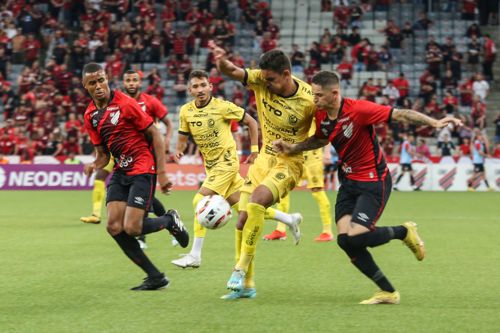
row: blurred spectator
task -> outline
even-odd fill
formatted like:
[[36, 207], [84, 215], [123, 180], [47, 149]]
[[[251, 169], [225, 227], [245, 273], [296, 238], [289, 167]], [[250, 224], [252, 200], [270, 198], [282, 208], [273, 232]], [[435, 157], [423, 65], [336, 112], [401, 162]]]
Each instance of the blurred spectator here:
[[478, 96], [482, 100], [480, 101], [485, 101], [489, 93], [489, 88], [490, 88], [488, 83], [484, 78], [482, 74], [478, 73], [477, 73], [475, 77], [475, 80], [472, 86], [472, 88], [474, 96]]
[[417, 140], [416, 153], [416, 158], [420, 160], [426, 161], [430, 159], [431, 156], [429, 147], [427, 144], [425, 139], [421, 138]]
[[495, 127], [495, 143], [500, 143], [500, 111], [498, 114], [497, 112], [497, 116], [494, 121]]
[[215, 96], [224, 96], [224, 91], [225, 81], [217, 70], [216, 68], [212, 68], [209, 73], [209, 77], [208, 80], [212, 85], [212, 94]]
[[461, 16], [462, 20], [467, 20], [471, 21], [475, 19], [475, 14], [477, 6], [477, 0], [462, 0], [462, 12]]
[[178, 105], [182, 105], [186, 103], [188, 86], [187, 85], [187, 81], [184, 75], [180, 73], [179, 73], [175, 82], [173, 86], [173, 89], [176, 93], [176, 104]]
[[352, 79], [353, 71], [353, 66], [351, 62], [346, 58], [348, 57], [343, 57], [341, 62], [337, 67], [336, 71], [340, 74], [341, 80], [341, 82], [343, 82], [348, 86], [350, 86], [350, 80]]
[[472, 108], [471, 116], [473, 127], [476, 127], [482, 130], [485, 128], [486, 116], [486, 104], [482, 102], [480, 98], [476, 95], [474, 98]]
[[472, 90], [473, 84], [473, 78], [466, 80], [459, 86], [460, 100], [460, 104], [463, 106], [472, 106], [473, 96], [473, 88]]
[[419, 16], [418, 20], [414, 23], [413, 28], [413, 29], [418, 30], [428, 30], [429, 28], [433, 23], [427, 16], [428, 15], [424, 12], [419, 12], [418, 16]]
[[[148, 94], [152, 95], [162, 102], [164, 94], [164, 89], [161, 85], [159, 80], [155, 80], [147, 87], [145, 92]], [[185, 75], [181, 74], [177, 74], [183, 77]]]
[[464, 138], [461, 145], [460, 143], [460, 145], [458, 150], [460, 154], [460, 156], [471, 157], [471, 145], [470, 138]]
[[296, 73], [297, 72], [304, 72], [305, 55], [300, 50], [298, 45], [293, 43], [292, 48], [292, 52], [290, 56], [290, 59], [292, 67], [292, 72]]
[[388, 83], [386, 87], [382, 90], [382, 94], [387, 96], [389, 99], [389, 104], [391, 105], [395, 105], [395, 102], [400, 98], [400, 94], [398, 89], [395, 87], [393, 82], [392, 81], [388, 81]]
[[398, 89], [400, 97], [400, 101], [397, 103], [402, 104], [402, 100], [408, 97], [409, 93], [409, 87], [410, 89], [409, 83], [405, 76], [403, 72], [401, 72], [398, 78], [393, 79], [394, 86]]
[[483, 73], [487, 81], [494, 81], [493, 72], [493, 65], [496, 59], [496, 49], [495, 44], [488, 34], [485, 34], [483, 44], [484, 42], [483, 51]]
[[453, 115], [458, 109], [458, 100], [453, 94], [451, 90], [447, 90], [443, 99], [442, 104], [442, 110], [446, 112], [449, 115]]
[[450, 142], [450, 135], [447, 133], [443, 135], [443, 140], [438, 142], [438, 149], [440, 149], [440, 156], [443, 157], [448, 156], [452, 156], [455, 149], [455, 146], [451, 140]]

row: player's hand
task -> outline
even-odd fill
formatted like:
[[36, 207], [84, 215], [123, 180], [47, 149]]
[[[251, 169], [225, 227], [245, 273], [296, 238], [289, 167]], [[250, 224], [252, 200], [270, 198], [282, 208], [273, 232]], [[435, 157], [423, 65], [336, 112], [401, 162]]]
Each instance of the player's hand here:
[[273, 148], [277, 153], [288, 154], [290, 154], [292, 151], [293, 145], [282, 140], [283, 139], [279, 139], [272, 142]]
[[244, 164], [253, 164], [255, 160], [258, 156], [258, 153], [254, 152], [255, 153], [252, 153], [248, 156], [244, 162]]
[[183, 155], [184, 157], [184, 153], [180, 151], [176, 151], [176, 153], [174, 155], [174, 160], [178, 165], [180, 161], [180, 160], [182, 157]]
[[450, 124], [454, 125], [455, 127], [459, 127], [463, 126], [463, 124], [461, 120], [456, 118], [452, 116], [448, 116], [446, 117], [441, 119], [437, 121], [434, 127], [437, 128], [442, 128], [449, 125]]
[[84, 174], [88, 177], [90, 177], [96, 168], [95, 163], [89, 163], [84, 165]]
[[166, 173], [162, 172], [160, 173], [158, 173], [158, 179], [162, 193], [167, 194], [167, 195], [170, 194], [173, 184], [169, 181]]
[[213, 40], [209, 40], [208, 45], [214, 55], [215, 59], [217, 60], [225, 56], [226, 55], [226, 51], [222, 48], [217, 45]]

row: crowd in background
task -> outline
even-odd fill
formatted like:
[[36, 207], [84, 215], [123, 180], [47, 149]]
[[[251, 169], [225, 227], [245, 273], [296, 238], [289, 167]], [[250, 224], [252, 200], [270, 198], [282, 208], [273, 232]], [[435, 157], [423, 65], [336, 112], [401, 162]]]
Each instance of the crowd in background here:
[[[0, 5], [0, 87], [2, 110], [0, 117], [0, 155], [19, 155], [23, 163], [30, 163], [36, 155], [50, 155], [62, 158], [94, 152], [89, 138], [83, 127], [82, 115], [90, 100], [81, 85], [80, 76], [84, 64], [90, 61], [103, 63], [112, 89], [120, 88], [122, 72], [131, 68], [139, 70], [145, 83], [143, 90], [164, 102], [167, 97], [165, 80], [172, 81], [174, 105], [181, 105], [188, 100], [187, 77], [193, 66], [193, 58], [206, 54], [205, 68], [209, 73], [215, 96], [229, 99], [257, 118], [254, 95], [238, 84], [229, 87], [215, 67], [215, 58], [206, 49], [209, 40], [214, 40], [228, 50], [230, 60], [240, 67], [255, 67], [255, 61], [246, 61], [235, 46], [240, 27], [253, 28], [256, 45], [262, 53], [280, 46], [280, 28], [267, 1], [245, 0], [236, 1], [144, 0], [47, 0], [43, 1], [9, 0]], [[487, 106], [485, 102], [493, 76], [492, 68], [496, 54], [494, 41], [483, 33], [475, 22], [476, 0], [458, 1], [463, 18], [472, 21], [464, 36], [467, 40], [467, 53], [458, 52], [452, 37], [440, 44], [431, 35], [425, 47], [425, 60], [428, 67], [419, 80], [418, 95], [412, 97], [410, 83], [403, 74], [389, 80], [367, 80], [360, 89], [357, 97], [385, 104], [416, 109], [437, 118], [450, 114], [460, 115], [466, 125], [459, 129], [448, 129], [436, 134], [431, 128], [381, 125], [376, 129], [387, 156], [397, 155], [397, 147], [402, 133], [412, 133], [422, 140], [437, 136], [440, 143], [447, 137], [461, 146], [470, 139], [475, 127], [482, 129], [492, 125], [486, 123]], [[359, 34], [363, 15], [374, 10], [386, 10], [391, 1], [341, 1], [322, 1], [322, 10], [332, 12], [333, 32], [328, 28], [305, 53], [295, 44], [290, 56], [294, 73], [308, 80], [325, 64], [334, 64], [342, 79], [343, 88], [349, 88], [354, 74], [361, 71], [391, 71], [404, 54], [404, 43], [413, 43], [415, 30], [424, 30], [433, 24], [423, 11], [415, 22], [406, 22], [401, 28], [390, 19], [380, 33], [386, 35], [386, 43], [377, 46]], [[236, 125], [232, 128], [243, 153], [249, 150], [246, 131]], [[500, 115], [495, 119], [496, 133], [495, 141], [500, 141]], [[145, 63], [158, 65], [150, 70], [140, 71]], [[196, 154], [196, 146], [191, 142], [187, 153]], [[462, 77], [463, 68], [474, 74], [469, 77]]]

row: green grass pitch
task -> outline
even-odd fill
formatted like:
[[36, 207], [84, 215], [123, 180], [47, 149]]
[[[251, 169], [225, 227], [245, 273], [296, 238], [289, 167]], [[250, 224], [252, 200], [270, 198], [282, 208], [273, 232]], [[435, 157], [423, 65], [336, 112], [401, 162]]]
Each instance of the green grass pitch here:
[[[401, 293], [401, 305], [364, 306], [356, 304], [371, 295], [377, 288], [356, 270], [334, 242], [319, 244], [311, 240], [322, 231], [316, 204], [308, 192], [301, 191], [292, 193], [292, 211], [299, 211], [306, 217], [302, 226], [303, 237], [300, 246], [293, 246], [291, 239], [279, 242], [259, 242], [256, 263], [257, 298], [253, 300], [223, 301], [218, 298], [226, 292], [225, 285], [234, 263], [234, 220], [221, 230], [208, 232], [204, 248], [202, 268], [194, 270], [176, 268], [169, 262], [188, 250], [171, 247], [168, 232], [162, 232], [148, 236], [148, 254], [171, 281], [170, 288], [160, 292], [134, 292], [127, 290], [141, 282], [144, 274], [129, 261], [106, 232], [105, 225], [83, 225], [78, 219], [90, 211], [90, 192], [4, 192], [0, 193], [0, 332], [308, 332], [498, 332], [500, 313], [500, 195], [496, 193], [394, 193], [378, 225], [396, 225], [408, 220], [416, 221], [427, 248], [427, 259], [418, 263], [410, 251], [398, 241], [371, 250], [378, 264]], [[170, 196], [159, 195], [166, 206], [178, 208], [188, 228], [192, 232], [191, 192], [176, 192]], [[265, 233], [273, 229], [275, 223], [267, 221]], [[333, 204], [336, 193], [329, 193]]]

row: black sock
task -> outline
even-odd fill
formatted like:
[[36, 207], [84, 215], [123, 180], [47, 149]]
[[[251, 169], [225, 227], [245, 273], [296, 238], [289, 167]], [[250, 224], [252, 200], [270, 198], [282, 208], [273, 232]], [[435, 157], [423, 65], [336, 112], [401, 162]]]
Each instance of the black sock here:
[[404, 226], [397, 226], [395, 227], [378, 227], [373, 231], [358, 235], [354, 236], [348, 237], [349, 244], [355, 247], [375, 247], [386, 243], [393, 239], [405, 239], [407, 230]]
[[165, 215], [166, 213], [166, 211], [162, 203], [155, 197], [153, 197], [152, 207], [153, 209], [154, 214], [159, 217]]
[[164, 215], [156, 218], [151, 218], [147, 217], [143, 219], [143, 225], [141, 234], [143, 235], [159, 231], [166, 228], [166, 226], [170, 224], [172, 222], [173, 218], [172, 218], [169, 213], [168, 215]]
[[487, 187], [489, 188], [489, 184], [486, 178], [485, 177], [484, 181]]
[[161, 273], [154, 265], [144, 253], [141, 249], [138, 242], [134, 237], [129, 235], [123, 231], [119, 235], [112, 236], [126, 255], [137, 265], [149, 276], [152, 277], [161, 275]]
[[405, 173], [401, 173], [398, 177], [395, 184], [396, 185], [399, 183], [402, 178], [404, 174]]
[[415, 183], [414, 177], [411, 173], [410, 176], [410, 181], [412, 187]]
[[337, 240], [340, 247], [344, 250], [351, 260], [352, 264], [360, 271], [377, 285], [381, 290], [389, 292], [393, 292], [396, 290], [394, 288], [386, 277], [376, 264], [373, 259], [371, 255], [366, 248], [362, 247], [353, 247], [349, 242], [347, 234], [339, 234]]

